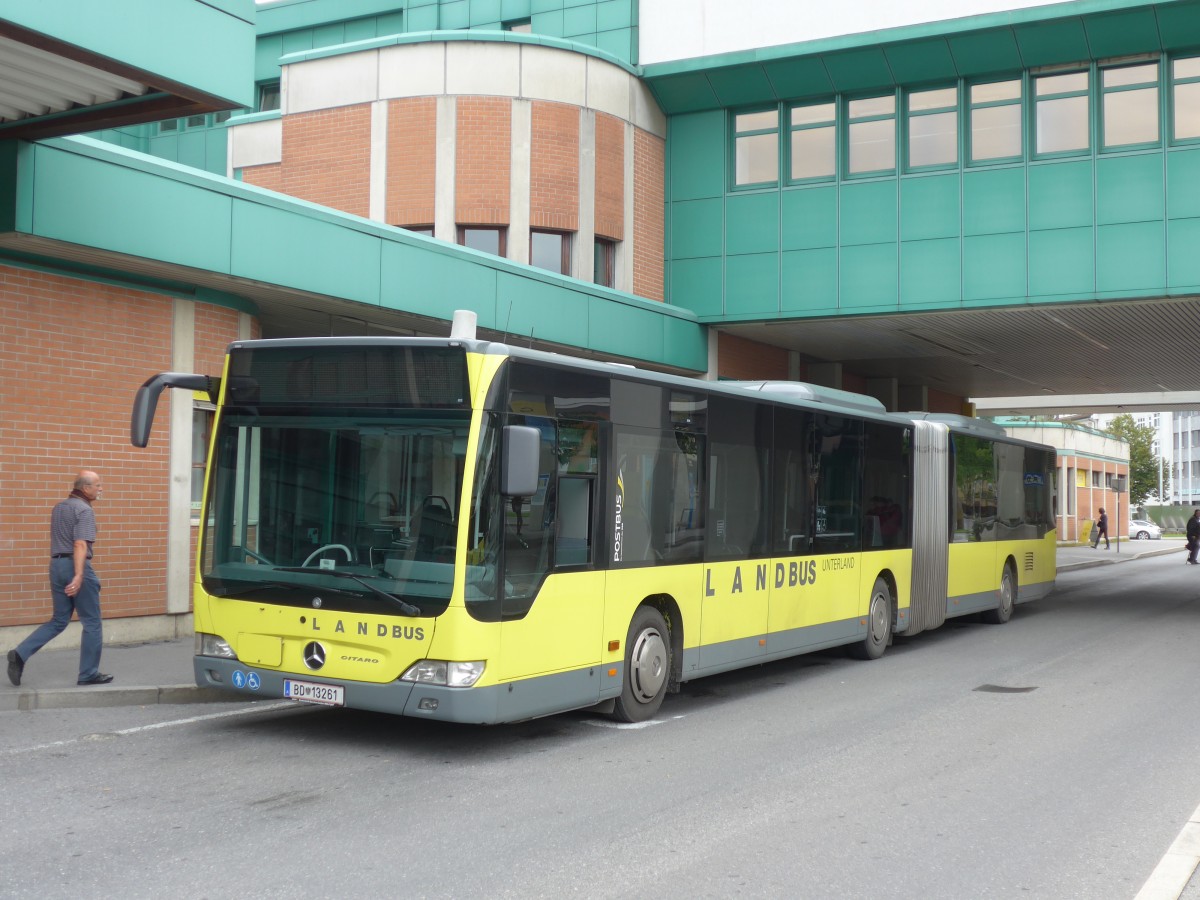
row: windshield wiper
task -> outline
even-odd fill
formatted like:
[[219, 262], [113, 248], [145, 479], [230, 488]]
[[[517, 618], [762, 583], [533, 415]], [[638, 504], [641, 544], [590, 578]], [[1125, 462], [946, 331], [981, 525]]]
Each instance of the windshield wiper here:
[[405, 615], [411, 617], [418, 617], [422, 614], [420, 609], [397, 596], [381, 589], [369, 583], [364, 577], [347, 572], [331, 569], [319, 569], [315, 570], [311, 567], [275, 567], [275, 571], [308, 573], [333, 576], [353, 580], [369, 590], [376, 595], [392, 603]]
[[[207, 591], [214, 596], [227, 597], [236, 595], [240, 596], [270, 589], [274, 590], [283, 589], [292, 591], [303, 590], [310, 590], [305, 586], [294, 583], [271, 581], [260, 582], [256, 581], [247, 584], [243, 587], [231, 587], [223, 586], [216, 590]], [[360, 596], [354, 592], [333, 588], [329, 588], [333, 592], [347, 596]]]

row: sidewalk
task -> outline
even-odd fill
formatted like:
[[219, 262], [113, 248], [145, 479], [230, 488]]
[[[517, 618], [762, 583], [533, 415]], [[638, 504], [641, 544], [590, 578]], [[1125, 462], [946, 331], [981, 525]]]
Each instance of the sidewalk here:
[[[51, 644], [34, 656], [26, 668], [21, 687], [15, 688], [0, 674], [0, 711], [135, 705], [196, 703], [220, 701], [246, 702], [245, 694], [202, 688], [194, 685], [193, 665], [193, 638], [125, 645], [109, 645], [104, 647], [101, 670], [115, 675], [110, 685], [77, 687], [78, 653], [77, 648], [57, 649]], [[1056, 566], [1059, 572], [1132, 561], [1140, 557], [1184, 552], [1183, 539], [1164, 539], [1157, 541], [1122, 541], [1119, 547], [1114, 541], [1110, 550], [1082, 545], [1059, 545]], [[0, 656], [6, 655], [9, 648], [5, 646]]]

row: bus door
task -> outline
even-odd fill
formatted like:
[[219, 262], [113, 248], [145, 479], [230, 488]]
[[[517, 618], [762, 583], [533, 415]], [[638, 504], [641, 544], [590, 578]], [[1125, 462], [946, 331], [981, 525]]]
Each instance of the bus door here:
[[772, 406], [715, 395], [709, 398], [704, 585], [702, 604], [700, 667], [708, 671], [767, 654], [768, 612], [772, 579], [768, 537], [769, 455]]

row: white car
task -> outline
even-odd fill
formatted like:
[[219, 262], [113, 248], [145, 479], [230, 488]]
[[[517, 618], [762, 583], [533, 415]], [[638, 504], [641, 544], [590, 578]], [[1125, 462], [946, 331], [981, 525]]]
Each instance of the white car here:
[[1157, 540], [1162, 538], [1162, 532], [1161, 527], [1149, 520], [1130, 520], [1128, 528], [1128, 534], [1131, 539], [1144, 540]]

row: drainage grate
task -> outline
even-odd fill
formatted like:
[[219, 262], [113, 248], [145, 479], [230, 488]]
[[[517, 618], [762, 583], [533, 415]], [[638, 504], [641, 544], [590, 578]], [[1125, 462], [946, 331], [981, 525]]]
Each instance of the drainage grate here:
[[972, 690], [980, 692], [1005, 693], [1025, 693], [1035, 691], [1037, 686], [1022, 687], [1018, 687], [989, 684], [983, 684]]

